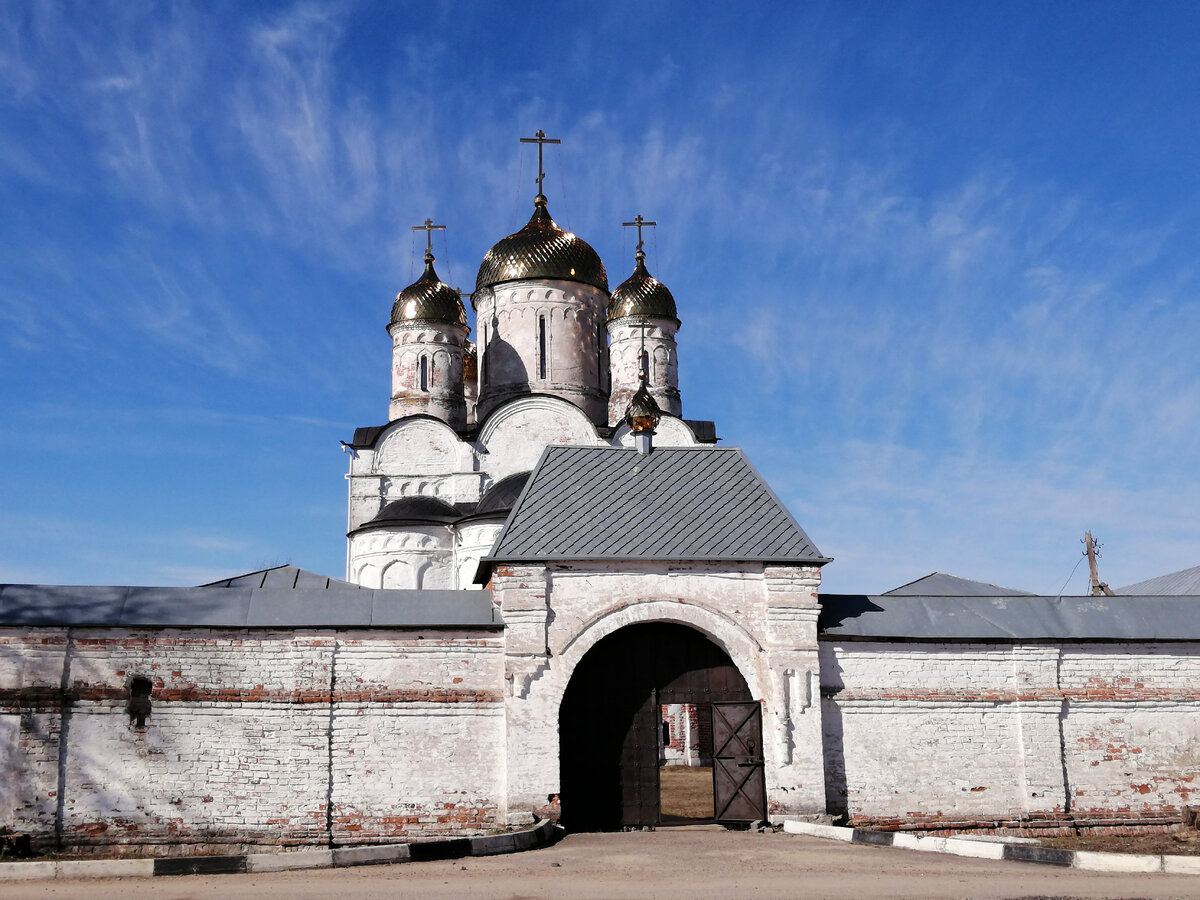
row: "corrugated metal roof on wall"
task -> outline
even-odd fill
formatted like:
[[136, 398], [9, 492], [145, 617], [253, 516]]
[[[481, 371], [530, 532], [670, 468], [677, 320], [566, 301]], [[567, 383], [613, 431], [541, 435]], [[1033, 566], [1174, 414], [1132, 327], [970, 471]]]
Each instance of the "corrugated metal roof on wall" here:
[[933, 573], [884, 593], [889, 596], [1033, 596], [1031, 592], [1003, 587], [992, 584], [938, 572]]
[[1200, 565], [1150, 579], [1120, 588], [1114, 589], [1117, 595], [1191, 595], [1200, 594]]
[[357, 585], [309, 571], [290, 564], [278, 566], [230, 577], [202, 585], [202, 587], [249, 587], [291, 589], [303, 588], [320, 589], [336, 589], [340, 588], [361, 589]]
[[1126, 597], [970, 596], [952, 597], [822, 594], [818, 628], [822, 639], [900, 639], [930, 641], [999, 641], [1038, 640], [1071, 641], [1106, 640], [1131, 641], [1200, 641], [1200, 597]]
[[345, 585], [346, 589], [229, 587], [223, 588], [27, 585], [0, 585], [0, 625], [94, 626], [98, 627], [329, 628], [444, 627], [494, 627], [504, 624], [499, 611], [493, 606], [491, 591], [419, 590], [374, 590]]
[[631, 449], [584, 447], [548, 447], [485, 563], [500, 562], [608, 559], [651, 560], [774, 561], [822, 564], [827, 561], [738, 448], [662, 448], [645, 455]]

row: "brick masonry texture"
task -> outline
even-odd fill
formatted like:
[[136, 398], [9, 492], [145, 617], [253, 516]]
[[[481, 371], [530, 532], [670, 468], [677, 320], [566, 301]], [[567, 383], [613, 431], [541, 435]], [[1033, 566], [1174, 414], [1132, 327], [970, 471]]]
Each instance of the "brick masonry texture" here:
[[[320, 847], [380, 844], [438, 835], [471, 835], [530, 820], [558, 794], [558, 708], [575, 666], [603, 636], [638, 622], [676, 621], [701, 630], [730, 654], [763, 708], [768, 810], [775, 818], [842, 813], [854, 824], [937, 834], [960, 830], [1054, 833], [1065, 828], [1166, 828], [1195, 800], [1200, 751], [1200, 647], [1189, 643], [1028, 645], [817, 641], [816, 569], [748, 566], [733, 570], [641, 564], [621, 570], [563, 565], [497, 568], [494, 589], [507, 623], [504, 633], [461, 630], [286, 631], [187, 629], [9, 628], [0, 637], [0, 825], [34, 835], [38, 846], [158, 853], [168, 844], [214, 853], [268, 846]], [[140, 729], [127, 709], [133, 679], [151, 683], [150, 714]]]
[[1178, 821], [1200, 786], [1200, 648], [1190, 643], [1033, 645], [831, 642], [820, 644], [827, 798], [831, 811], [846, 814], [852, 823], [889, 827], [983, 830], [997, 827], [1038, 834], [1061, 827], [1162, 826]]
[[[299, 846], [393, 841], [400, 835], [482, 833], [504, 820], [502, 760], [492, 750], [503, 743], [503, 650], [498, 636], [453, 632], [283, 633], [197, 630], [173, 631], [14, 629], [0, 637], [0, 762], [8, 776], [0, 784], [0, 813], [9, 827], [33, 834], [39, 846], [127, 846], [175, 842], [206, 849], [263, 844]], [[130, 681], [137, 676], [152, 682], [152, 710], [143, 728], [136, 728], [126, 709]]]

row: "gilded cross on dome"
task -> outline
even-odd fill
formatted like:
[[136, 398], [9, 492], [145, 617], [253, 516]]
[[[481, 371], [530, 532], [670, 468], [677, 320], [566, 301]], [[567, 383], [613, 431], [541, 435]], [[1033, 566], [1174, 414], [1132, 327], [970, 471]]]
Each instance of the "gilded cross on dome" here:
[[657, 222], [644, 220], [642, 216], [639, 214], [635, 216], [634, 221], [622, 223], [623, 227], [637, 227], [638, 239], [636, 250], [636, 255], [639, 260], [644, 258], [644, 245], [642, 231], [643, 227], [657, 226]]
[[561, 139], [551, 139], [546, 136], [543, 130], [539, 129], [533, 138], [520, 138], [520, 142], [525, 143], [538, 143], [538, 175], [536, 180], [538, 184], [538, 196], [544, 196], [543, 183], [545, 176], [543, 169], [543, 145], [548, 144], [561, 144]]
[[411, 226], [413, 231], [424, 230], [427, 235], [427, 246], [425, 254], [425, 262], [429, 263], [433, 261], [432, 246], [432, 230], [445, 230], [447, 226], [441, 225], [435, 225], [431, 218], [426, 218], [425, 222], [421, 225]]

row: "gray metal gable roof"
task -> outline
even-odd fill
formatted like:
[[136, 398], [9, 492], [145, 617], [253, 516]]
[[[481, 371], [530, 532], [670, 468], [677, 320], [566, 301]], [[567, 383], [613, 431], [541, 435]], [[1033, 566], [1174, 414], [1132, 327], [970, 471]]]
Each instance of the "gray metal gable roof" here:
[[203, 587], [237, 587], [295, 589], [362, 589], [356, 585], [306, 570], [290, 564], [286, 564], [238, 575], [201, 585]]
[[827, 561], [738, 448], [662, 448], [643, 455], [632, 449], [554, 446], [546, 449], [485, 563], [564, 560], [624, 559], [629, 560], [758, 561], [822, 564]]
[[491, 591], [443, 590], [373, 590], [342, 583], [345, 589], [290, 587], [263, 588], [239, 586], [222, 588], [31, 585], [0, 585], [0, 626], [18, 626], [268, 628], [497, 627], [504, 622], [493, 605]]
[[992, 584], [939, 572], [935, 572], [909, 583], [885, 592], [888, 596], [959, 596], [1032, 596], [1031, 592], [1003, 587]]
[[1114, 590], [1117, 595], [1191, 595], [1200, 594], [1200, 565], [1175, 572], [1166, 574]]
[[821, 639], [941, 641], [990, 641], [1007, 642], [1024, 640], [1083, 641], [1200, 641], [1200, 597], [1141, 596], [1137, 597], [962, 596], [952, 597], [821, 594], [818, 628]]

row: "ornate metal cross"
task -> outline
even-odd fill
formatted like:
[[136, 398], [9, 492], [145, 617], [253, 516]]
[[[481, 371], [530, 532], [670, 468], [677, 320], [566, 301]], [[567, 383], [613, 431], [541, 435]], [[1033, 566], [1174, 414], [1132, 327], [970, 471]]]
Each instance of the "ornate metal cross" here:
[[544, 195], [543, 186], [543, 182], [545, 175], [543, 168], [543, 145], [548, 144], [561, 144], [561, 140], [547, 138], [543, 130], [539, 129], [533, 138], [520, 138], [520, 142], [525, 143], [538, 143], [538, 174], [537, 179], [539, 195]]
[[432, 256], [432, 230], [445, 230], [447, 226], [441, 225], [435, 225], [431, 219], [427, 218], [423, 224], [411, 227], [413, 231], [422, 230], [426, 231], [427, 235], [427, 241], [426, 256]]
[[638, 235], [637, 251], [643, 251], [644, 242], [642, 236], [642, 227], [656, 226], [657, 222], [644, 220], [639, 213], [632, 222], [622, 222], [623, 227], [637, 227]]

